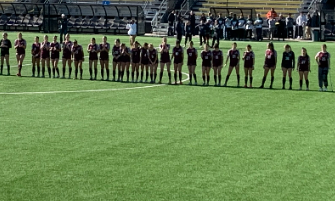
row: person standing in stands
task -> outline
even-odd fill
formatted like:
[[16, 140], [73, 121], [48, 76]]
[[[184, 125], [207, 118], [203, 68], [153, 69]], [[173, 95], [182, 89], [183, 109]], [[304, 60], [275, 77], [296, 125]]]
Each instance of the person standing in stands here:
[[191, 30], [192, 35], [194, 36], [195, 34], [195, 23], [196, 19], [194, 14], [193, 11], [190, 11], [189, 19]]
[[245, 37], [249, 39], [250, 40], [252, 39], [253, 31], [254, 25], [253, 27], [254, 22], [251, 15], [248, 15], [248, 19], [246, 21], [246, 33]]
[[287, 34], [287, 38], [293, 38], [293, 34], [294, 20], [291, 16], [291, 14], [288, 14], [288, 17], [286, 19], [286, 24]]
[[307, 14], [307, 17], [305, 31], [305, 35], [306, 39], [310, 40], [311, 38], [311, 28], [312, 20], [310, 14]]
[[275, 8], [271, 8], [270, 12], [269, 10], [267, 14], [267, 19], [274, 18], [278, 17], [278, 16], [275, 10], [273, 9]]
[[269, 40], [273, 40], [274, 34], [276, 27], [276, 19], [274, 17], [270, 17], [267, 21], [267, 22], [269, 29]]
[[244, 40], [245, 34], [245, 29], [246, 21], [243, 15], [244, 14], [241, 14], [239, 19], [238, 20], [238, 40], [240, 40], [240, 41]]
[[59, 31], [60, 29], [60, 43], [62, 43], [66, 34], [67, 34], [68, 24], [68, 20], [65, 15], [66, 14], [62, 14], [61, 17], [60, 21], [59, 22], [60, 26]]
[[203, 12], [200, 18], [200, 22], [201, 21], [204, 23], [206, 23], [207, 19], [204, 13]]
[[176, 27], [177, 39], [180, 43], [182, 40], [182, 39], [184, 28], [182, 20], [179, 18], [178, 18]]
[[233, 17], [231, 21], [232, 28], [230, 29], [232, 30], [231, 33], [232, 39], [233, 37], [235, 41], [236, 40], [238, 36], [238, 21], [236, 15], [237, 14], [233, 14]]
[[202, 47], [203, 42], [206, 43], [205, 34], [206, 36], [206, 26], [202, 20], [201, 20], [199, 25], [197, 26], [199, 30], [200, 46]]
[[[328, 76], [330, 65], [330, 60], [331, 56], [330, 55], [327, 51], [327, 45], [325, 44], [323, 44], [321, 48], [321, 51], [316, 54], [315, 59], [318, 65], [318, 75], [319, 87], [320, 87], [319, 91], [327, 91], [328, 83]], [[325, 87], [323, 90], [323, 86]]]
[[211, 48], [215, 48], [214, 47], [215, 42], [219, 47], [220, 40], [219, 36], [221, 32], [221, 30], [217, 20], [216, 19], [213, 26], [214, 34], [213, 32], [212, 44]]
[[218, 35], [219, 39], [223, 39], [223, 35], [224, 25], [225, 20], [222, 18], [221, 13], [218, 15], [217, 22], [219, 27], [219, 31]]
[[232, 17], [233, 13], [230, 13], [230, 16], [226, 17], [224, 24], [225, 34], [225, 40], [230, 40], [231, 38], [232, 27], [231, 20], [232, 22]]
[[298, 27], [297, 33], [296, 36], [297, 34], [297, 39], [303, 39], [303, 26], [305, 25], [306, 19], [302, 12], [301, 12], [297, 19], [296, 18], [296, 23]]
[[185, 31], [184, 29], [185, 35], [185, 46], [183, 47], [186, 47], [186, 45], [189, 39], [189, 41], [192, 41], [193, 30], [192, 29], [191, 23], [192, 22], [188, 21], [187, 22], [185, 25]]
[[278, 38], [278, 42], [280, 39], [281, 37], [284, 42], [286, 35], [285, 37], [286, 29], [285, 31], [286, 24], [286, 20], [281, 14], [279, 15], [278, 24], [279, 22], [277, 32]]
[[128, 30], [128, 34], [130, 37], [130, 47], [133, 46], [134, 41], [135, 42], [137, 31], [137, 26], [135, 20], [132, 20], [127, 24], [126, 28], [130, 30]]
[[175, 15], [175, 11], [173, 10], [168, 16], [168, 27], [169, 25], [168, 32], [168, 36], [173, 36], [174, 34], [174, 29]]
[[254, 23], [256, 30], [256, 36], [257, 34], [256, 40], [258, 41], [262, 41], [263, 39], [263, 33], [262, 29], [263, 25], [263, 20], [260, 15], [261, 14], [257, 14], [257, 17]]

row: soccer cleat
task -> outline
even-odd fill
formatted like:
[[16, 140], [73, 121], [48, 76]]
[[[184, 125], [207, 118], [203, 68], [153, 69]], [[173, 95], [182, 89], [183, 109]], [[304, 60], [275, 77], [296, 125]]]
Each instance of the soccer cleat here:
[[45, 78], [44, 74], [43, 76], [42, 74], [41, 78]]
[[264, 86], [262, 85], [258, 88], [264, 88]]
[[244, 88], [248, 88], [247, 85], [244, 85]]
[[289, 87], [289, 90], [292, 90], [292, 87]]
[[112, 80], [114, 83], [115, 79], [115, 78], [113, 78]]
[[249, 85], [249, 88], [252, 88], [252, 85]]
[[324, 88], [323, 91], [327, 91], [327, 88]]
[[203, 86], [207, 85], [205, 84], [207, 83], [203, 83]]
[[285, 90], [285, 87], [283, 85], [282, 89]]
[[90, 76], [90, 80], [93, 80], [92, 76], [91, 78]]
[[104, 78], [101, 78], [101, 81], [104, 81]]
[[306, 88], [306, 91], [309, 91], [309, 88]]
[[31, 77], [35, 77], [34, 73]]
[[21, 74], [19, 73], [16, 74], [18, 75], [16, 76], [21, 77]]
[[197, 86], [197, 82], [195, 82], [194, 85]]
[[64, 75], [63, 77], [62, 75], [61, 79], [65, 79]]
[[190, 81], [188, 85], [192, 85], [192, 81], [191, 83]]
[[10, 76], [10, 73], [7, 73], [7, 76]]
[[57, 77], [56, 75], [56, 78], [60, 78], [59, 74]]
[[299, 89], [300, 90], [302, 90], [301, 86]]
[[172, 84], [171, 80], [167, 83], [170, 85]]
[[320, 87], [319, 90], [321, 93], [323, 91], [322, 87]]
[[183, 82], [178, 83], [181, 85], [183, 85]]
[[159, 80], [158, 84], [162, 84], [161, 80], [160, 82]]
[[82, 80], [83, 79], [81, 75], [80, 80]]
[[227, 85], [226, 82], [223, 86], [224, 87], [228, 86]]
[[141, 80], [138, 82], [142, 83], [144, 81]]

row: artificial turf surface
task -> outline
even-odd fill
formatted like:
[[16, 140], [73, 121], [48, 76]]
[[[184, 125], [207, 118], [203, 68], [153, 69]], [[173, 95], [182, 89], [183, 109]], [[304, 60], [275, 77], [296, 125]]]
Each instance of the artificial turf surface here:
[[[57, 200], [61, 201], [68, 200], [88, 201], [101, 200], [253, 200], [334, 200], [335, 153], [333, 93], [317, 92], [317, 67], [313, 58], [320, 48], [321, 43], [298, 42], [289, 42], [296, 54], [300, 55], [300, 47], [306, 47], [311, 58], [310, 91], [281, 90], [281, 74], [280, 64], [284, 43], [275, 41], [275, 46], [278, 53], [278, 62], [273, 90], [265, 89], [249, 89], [230, 87], [171, 86], [161, 85], [153, 87], [149, 84], [131, 83], [122, 83], [88, 80], [88, 63], [84, 64], [84, 80], [37, 78], [31, 78], [30, 56], [25, 57], [23, 75], [28, 77], [0, 76], [0, 200], [32, 200], [36, 201]], [[256, 55], [256, 63], [254, 73], [254, 86], [260, 86], [263, 73], [262, 65], [264, 60], [265, 42], [238, 42], [238, 47], [243, 52], [245, 46], [250, 43]], [[71, 40], [75, 39], [86, 48], [91, 35], [72, 35]], [[150, 42], [157, 46], [161, 39], [150, 37], [137, 37], [139, 43]], [[27, 53], [35, 35], [43, 36], [39, 33], [24, 33], [23, 37], [28, 41]], [[107, 37], [110, 43], [117, 37], [128, 44], [128, 36], [111, 36]], [[11, 51], [12, 74], [16, 73], [14, 52]], [[233, 72], [228, 85], [236, 87], [236, 76]], [[294, 72], [294, 89], [299, 88], [298, 73]], [[198, 59], [197, 76], [201, 84], [201, 63]], [[221, 46], [226, 54], [231, 42], [222, 42]], [[50, 93], [35, 93], [9, 94], [13, 92], [52, 92]], [[17, 33], [9, 32], [9, 39], [14, 40]], [[333, 45], [328, 45], [330, 54], [335, 51]], [[241, 83], [244, 83], [244, 72], [241, 70]], [[95, 35], [99, 43], [102, 35]], [[224, 78], [227, 72], [227, 67], [222, 72]], [[174, 39], [169, 38], [169, 43], [173, 45]], [[182, 69], [187, 74], [187, 66]], [[198, 48], [198, 39], [194, 39]]]

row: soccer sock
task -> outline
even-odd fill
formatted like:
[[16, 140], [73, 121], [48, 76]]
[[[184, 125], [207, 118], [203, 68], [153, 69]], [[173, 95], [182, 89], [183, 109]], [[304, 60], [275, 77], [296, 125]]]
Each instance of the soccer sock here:
[[250, 85], [252, 85], [253, 79], [253, 77], [250, 77]]
[[35, 65], [33, 65], [32, 68], [32, 75], [35, 76]]
[[291, 76], [289, 79], [290, 87], [292, 87], [293, 79]]
[[177, 73], [174, 73], [174, 79], [176, 83], [177, 81]]
[[299, 84], [300, 88], [302, 88], [303, 82], [302, 78], [300, 81], [299, 79]]
[[52, 70], [53, 76], [55, 76], [55, 73], [56, 69], [54, 67]]
[[130, 71], [128, 69], [126, 73], [127, 77], [127, 81], [129, 81]]
[[136, 74], [136, 80], [138, 80], [139, 76], [139, 71], [137, 71]]
[[80, 78], [82, 78], [83, 73], [83, 69], [81, 67], [80, 72]]
[[160, 72], [160, 83], [162, 81], [163, 73], [164, 72]]
[[237, 75], [237, 81], [239, 87], [240, 84], [240, 75]]
[[72, 67], [70, 67], [69, 70], [69, 77], [71, 77], [72, 69]]
[[0, 69], [0, 73], [2, 76], [3, 72], [3, 65], [1, 65]]
[[52, 68], [48, 67], [48, 72], [50, 78], [51, 76], [51, 69]]
[[42, 76], [45, 76], [45, 67], [42, 67]]
[[149, 72], [146, 72], [146, 79], [145, 80], [147, 81], [149, 76]]
[[133, 70], [131, 74], [132, 80], [134, 80], [135, 72]]
[[19, 65], [19, 70], [18, 68], [19, 74], [21, 74], [22, 66], [23, 65]]
[[307, 78], [306, 83], [306, 87], [309, 88], [309, 80]]
[[266, 79], [265, 75], [262, 80], [262, 86], [264, 86]]
[[225, 81], [225, 83], [226, 85], [229, 79], [230, 75], [227, 75]]
[[203, 80], [204, 84], [206, 81], [206, 79], [204, 75], [202, 76]]
[[7, 70], [9, 76], [10, 73], [10, 65], [7, 65]]
[[77, 78], [78, 72], [78, 68], [75, 68], [75, 78]]
[[197, 78], [196, 74], [193, 74], [194, 78], [194, 81], [197, 82]]
[[120, 74], [120, 79], [123, 80], [124, 75], [124, 71], [121, 71]]
[[56, 71], [58, 76], [59, 76], [59, 69], [60, 68], [56, 67]]
[[210, 79], [210, 75], [207, 75], [207, 84], [209, 84]]
[[192, 74], [189, 74], [189, 79], [191, 83], [192, 81]]
[[153, 74], [150, 74], [151, 83], [153, 80]]
[[171, 72], [168, 72], [169, 81], [171, 82]]
[[221, 85], [222, 76], [221, 75], [222, 74], [218, 75], [219, 84]]
[[115, 79], [116, 73], [115, 69], [114, 71], [113, 69], [113, 79]]
[[63, 77], [65, 77], [66, 69], [64, 66], [62, 69]]
[[215, 86], [217, 83], [217, 75], [214, 75]]
[[156, 82], [157, 74], [156, 72], [154, 75], [154, 82]]
[[272, 75], [271, 79], [271, 83], [270, 86], [272, 86], [274, 81], [274, 77]]
[[40, 76], [40, 69], [41, 71], [39, 64], [37, 67], [37, 75]]
[[248, 76], [245, 76], [245, 85], [247, 85], [248, 81]]
[[92, 78], [92, 72], [93, 74], [92, 69], [92, 68], [89, 68], [90, 78]]
[[120, 70], [118, 70], [118, 80], [120, 80], [121, 76]]
[[97, 72], [98, 72], [97, 68], [94, 68], [94, 77], [96, 80], [97, 76]]
[[107, 69], [106, 68], [107, 80], [109, 80], [110, 75], [110, 71], [111, 70]]
[[182, 74], [183, 73], [179, 72], [179, 76], [180, 84], [182, 81]]
[[286, 77], [283, 77], [282, 81], [283, 89], [285, 87], [286, 79]]
[[103, 80], [104, 76], [104, 70], [105, 69], [101, 68], [101, 77]]

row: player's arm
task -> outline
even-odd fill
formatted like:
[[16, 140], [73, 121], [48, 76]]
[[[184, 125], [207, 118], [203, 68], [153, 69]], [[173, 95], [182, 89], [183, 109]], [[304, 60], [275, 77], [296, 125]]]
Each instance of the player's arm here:
[[[297, 71], [299, 71], [300, 67], [300, 56], [298, 59], [297, 67]], [[308, 63], [308, 67], [309, 69], [309, 65]]]
[[12, 48], [12, 45], [10, 40], [8, 40], [8, 47], [6, 48]]
[[315, 61], [316, 61], [318, 65], [320, 65], [319, 62], [319, 53], [317, 53], [317, 55], [315, 57]]
[[277, 53], [275, 51], [275, 69], [277, 65]]
[[82, 61], [84, 61], [84, 57], [85, 59], [83, 48], [81, 48], [82, 54], [83, 58], [82, 56]]
[[281, 62], [282, 67], [281, 65], [282, 69], [284, 66], [283, 65], [285, 61], [285, 52], [283, 52], [282, 59], [282, 64]]
[[329, 53], [328, 52], [329, 57], [328, 55], [328, 68], [330, 69], [331, 68], [330, 63], [330, 58], [331, 58]]
[[310, 65], [310, 58], [308, 58], [308, 71], [311, 72]]
[[26, 49], [26, 41], [24, 41], [22, 46], [21, 47], [25, 49]]
[[172, 61], [174, 57], [174, 48], [172, 54], [170, 61], [171, 60]]
[[197, 61], [198, 55], [197, 50], [195, 48], [195, 58]]
[[33, 49], [34, 50], [33, 44], [32, 43], [31, 54], [34, 55]]
[[227, 65], [230, 55], [228, 51], [227, 57], [225, 63], [225, 67]]
[[184, 62], [184, 51], [182, 47], [182, 53], [181, 51], [182, 56], [181, 54], [182, 62], [182, 66]]
[[237, 65], [239, 66], [240, 62], [240, 54], [238, 50], [238, 56], [237, 57], [238, 61]]
[[87, 47], [87, 51], [89, 54], [90, 50], [90, 45], [88, 45]]
[[295, 60], [295, 56], [294, 52], [292, 52], [293, 60], [292, 59], [293, 65], [293, 71], [295, 68], [295, 62], [296, 64]]

